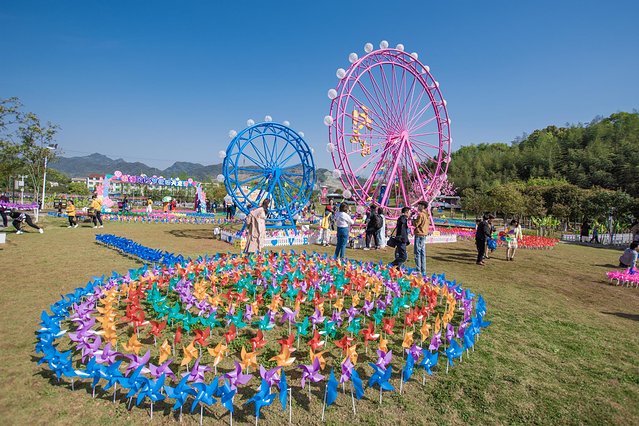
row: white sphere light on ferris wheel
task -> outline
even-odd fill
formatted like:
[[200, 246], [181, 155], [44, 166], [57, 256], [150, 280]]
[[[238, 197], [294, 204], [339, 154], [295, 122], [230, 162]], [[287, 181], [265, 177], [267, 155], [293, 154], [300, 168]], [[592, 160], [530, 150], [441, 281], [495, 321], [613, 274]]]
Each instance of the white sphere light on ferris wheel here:
[[334, 166], [331, 176], [340, 180], [358, 204], [373, 204], [384, 208], [389, 218], [397, 218], [403, 206], [414, 206], [420, 201], [430, 203], [441, 190], [448, 169], [451, 141], [450, 120], [440, 86], [431, 73], [429, 67], [421, 62], [416, 52], [408, 53], [400, 42], [393, 49], [386, 40], [382, 40], [377, 51], [370, 42], [364, 45], [365, 55], [360, 58], [353, 54], [349, 55], [349, 69], [338, 68], [336, 74], [339, 80], [335, 88], [328, 91], [328, 96], [331, 101], [329, 113], [323, 118], [330, 135], [326, 150], [331, 153]]

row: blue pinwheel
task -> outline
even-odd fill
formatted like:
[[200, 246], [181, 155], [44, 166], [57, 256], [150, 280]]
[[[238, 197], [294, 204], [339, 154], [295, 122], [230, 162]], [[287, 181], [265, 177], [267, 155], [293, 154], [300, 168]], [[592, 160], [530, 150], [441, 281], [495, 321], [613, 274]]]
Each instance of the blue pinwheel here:
[[221, 405], [225, 407], [232, 414], [234, 410], [233, 403], [233, 399], [238, 389], [233, 389], [230, 384], [229, 380], [223, 380], [222, 385], [218, 387], [216, 394], [220, 399]]
[[160, 378], [154, 381], [148, 380], [140, 390], [137, 396], [136, 401], [136, 406], [139, 406], [142, 401], [146, 398], [149, 398], [151, 401], [151, 419], [153, 415], [153, 405], [154, 403], [165, 399], [167, 397], [162, 393], [162, 389], [165, 381], [166, 375], [163, 374]]
[[351, 379], [355, 393], [355, 397], [359, 400], [363, 397], [364, 393], [363, 384], [362, 380], [356, 370], [356, 369], [353, 368], [351, 372]]
[[337, 397], [338, 392], [337, 390], [338, 386], [338, 382], [335, 377], [333, 368], [331, 370], [327, 384], [326, 393], [326, 405], [329, 406], [334, 403]]
[[392, 372], [392, 366], [390, 365], [385, 369], [384, 369], [373, 363], [368, 363], [374, 370], [373, 375], [369, 379], [368, 383], [368, 387], [371, 387], [377, 384], [380, 388], [380, 392], [382, 390], [390, 391], [394, 391], [395, 389], [389, 382]]
[[402, 376], [403, 382], [408, 382], [410, 379], [413, 373], [415, 360], [412, 353], [410, 352], [409, 352], [406, 359], [406, 363], [402, 371]]
[[288, 388], [287, 381], [285, 373], [286, 372], [282, 369], [280, 377], [279, 386], [278, 384], [279, 390], [279, 398], [282, 406], [282, 410], [286, 410]]
[[191, 408], [191, 412], [192, 414], [196, 407], [199, 403], [201, 410], [201, 417], [203, 413], [203, 404], [209, 406], [215, 404], [217, 400], [213, 397], [216, 393], [218, 389], [219, 378], [216, 376], [210, 384], [206, 384], [201, 382], [193, 383], [192, 386], [196, 393]]
[[166, 393], [168, 397], [174, 399], [175, 403], [172, 408], [172, 410], [182, 409], [182, 405], [183, 406], [190, 395], [196, 396], [196, 391], [187, 384], [189, 377], [185, 376], [175, 387], [168, 386], [168, 385], [164, 387]]
[[422, 361], [418, 364], [430, 375], [434, 374], [431, 369], [437, 365], [438, 360], [439, 352], [433, 352], [435, 353], [424, 351], [423, 354], [424, 355]]
[[453, 359], [461, 357], [463, 350], [456, 340], [453, 339], [450, 343], [449, 347], [445, 350], [446, 355], [448, 359], [448, 365], [453, 366], [454, 366]]
[[274, 400], [277, 395], [276, 393], [270, 393], [270, 386], [266, 380], [262, 379], [259, 391], [244, 404], [245, 405], [252, 403], [256, 404], [255, 405], [255, 414], [257, 420], [260, 416], [261, 407], [270, 406]]

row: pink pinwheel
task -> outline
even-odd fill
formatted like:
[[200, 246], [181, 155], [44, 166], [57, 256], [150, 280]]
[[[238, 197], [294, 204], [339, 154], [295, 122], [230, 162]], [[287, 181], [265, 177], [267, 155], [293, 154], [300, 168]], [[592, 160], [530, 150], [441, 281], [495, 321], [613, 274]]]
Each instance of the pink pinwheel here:
[[392, 359], [392, 350], [385, 352], [381, 350], [378, 349], [377, 352], [378, 355], [378, 359], [375, 364], [376, 365], [382, 369], [386, 370], [386, 368], [390, 363]]
[[190, 382], [200, 383], [204, 382], [204, 373], [213, 370], [208, 366], [202, 366], [199, 364], [200, 358], [198, 358], [194, 364], [191, 370], [181, 374], [182, 377], [190, 377], [186, 380]]
[[164, 363], [158, 366], [156, 366], [150, 362], [149, 367], [150, 375], [156, 379], [164, 374], [165, 375], [175, 379], [177, 378], [169, 367], [173, 360], [169, 360]]
[[279, 386], [280, 379], [280, 375], [278, 373], [281, 368], [280, 366], [267, 370], [260, 364], [260, 374], [261, 378], [267, 382], [270, 388], [274, 385]]
[[447, 326], [446, 332], [445, 336], [449, 343], [452, 339], [453, 339], [455, 334], [453, 325], [449, 323]]
[[283, 312], [280, 323], [290, 322], [288, 323], [294, 323], [296, 322], [296, 318], [299, 312], [299, 309], [298, 309], [294, 311], [287, 307], [283, 307]]
[[323, 375], [319, 374], [320, 366], [319, 358], [316, 357], [312, 365], [300, 365], [297, 367], [302, 369], [302, 375], [301, 382], [302, 388], [304, 388], [307, 380], [312, 383], [316, 383], [325, 378]]
[[339, 383], [344, 383], [351, 379], [352, 372], [354, 366], [350, 360], [350, 357], [346, 357], [344, 361], [341, 365], [341, 370], [342, 372]]
[[430, 352], [431, 351], [437, 351], [442, 342], [441, 337], [441, 331], [437, 333], [433, 334], [429, 347]]
[[147, 364], [150, 358], [150, 349], [144, 356], [140, 356], [133, 354], [126, 355], [124, 356], [132, 361], [126, 366], [125, 375], [129, 376], [128, 375], [139, 367], [144, 365], [144, 367], [140, 373], [144, 374], [150, 371], [146, 368], [146, 364]]
[[244, 385], [250, 381], [253, 376], [250, 374], [243, 374], [241, 366], [236, 360], [235, 363], [235, 369], [230, 372], [223, 375], [223, 377], [229, 381], [232, 390], [237, 390], [237, 385]]
[[96, 362], [101, 364], [103, 363], [109, 365], [113, 364], [116, 360], [117, 357], [123, 355], [119, 352], [115, 351], [111, 349], [111, 344], [109, 341], [102, 350], [95, 351]]
[[315, 309], [315, 312], [310, 317], [310, 319], [312, 323], [314, 328], [315, 328], [316, 325], [321, 323], [323, 322], [325, 318], [318, 309]]

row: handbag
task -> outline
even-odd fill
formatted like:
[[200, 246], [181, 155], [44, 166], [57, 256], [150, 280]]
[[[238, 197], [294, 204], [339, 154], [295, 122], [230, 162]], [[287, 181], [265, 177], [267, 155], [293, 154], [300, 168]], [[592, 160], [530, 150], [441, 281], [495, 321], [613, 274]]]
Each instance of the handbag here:
[[398, 239], [394, 236], [392, 236], [388, 239], [387, 244], [388, 246], [392, 248], [396, 248], [399, 243]]

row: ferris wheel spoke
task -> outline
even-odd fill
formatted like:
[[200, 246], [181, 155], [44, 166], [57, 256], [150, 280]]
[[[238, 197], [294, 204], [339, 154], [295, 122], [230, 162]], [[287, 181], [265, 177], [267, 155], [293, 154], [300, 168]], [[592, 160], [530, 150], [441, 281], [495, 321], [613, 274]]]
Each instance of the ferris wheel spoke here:
[[[375, 84], [373, 84], [373, 90], [375, 93], [375, 95], [372, 94], [361, 81], [362, 80], [358, 79], [357, 83], [361, 90], [369, 101], [369, 105], [374, 109], [379, 116], [385, 120], [390, 123], [390, 118], [385, 109], [381, 104], [376, 88]], [[371, 82], [373, 82], [373, 77], [371, 72], [367, 69], [367, 73]]]
[[[389, 113], [395, 125], [395, 128], [399, 130], [400, 126], [399, 120], [395, 113], [396, 111], [393, 96], [393, 92], [391, 88], [392, 82], [389, 82], [383, 67], [380, 67], [380, 72], [383, 86], [388, 90], [383, 90], [384, 101], [387, 105], [390, 104], [390, 109]], [[391, 64], [391, 77], [394, 81], [394, 74], [395, 66]], [[386, 96], [386, 92], [388, 92], [388, 97]]]
[[252, 147], [254, 151], [257, 155], [262, 160], [264, 167], [267, 167], [268, 163], [268, 162], [265, 156], [265, 153], [261, 152], [255, 145], [252, 139], [248, 141], [249, 143]]
[[396, 71], [393, 77], [395, 92], [396, 109], [397, 113], [398, 121], [402, 127], [405, 127], [404, 118], [402, 112], [400, 108], [402, 101], [402, 88], [405, 82], [406, 69], [402, 66], [398, 66], [402, 72], [402, 77], [400, 80]]
[[[418, 112], [410, 119], [408, 124], [407, 127], [409, 131], [414, 131], [414, 123], [419, 120], [420, 120], [424, 113], [429, 109], [433, 102], [429, 102]], [[438, 115], [434, 115], [430, 120], [432, 121]]]
[[[406, 125], [407, 129], [410, 125], [411, 120], [412, 122], [412, 113], [413, 115], [415, 109], [419, 107], [419, 105], [421, 105], [423, 97], [426, 92], [426, 89], [422, 90], [421, 90], [417, 98], [413, 100], [413, 95], [411, 95], [411, 102], [408, 109], [407, 114], [407, 123]], [[431, 102], [429, 99], [429, 103]]]
[[247, 183], [252, 181], [261, 177], [262, 177], [263, 179], [264, 175], [257, 175], [241, 181], [238, 181], [237, 184], [239, 186], [247, 184]]
[[[398, 130], [397, 125], [394, 121], [389, 108], [388, 104], [385, 100], [385, 96], [383, 94], [383, 89], [379, 87], [379, 86], [373, 74], [369, 69], [367, 72], [377, 99], [380, 109], [384, 114], [386, 120], [387, 120], [389, 128], [396, 132]], [[384, 106], [381, 105], [383, 99], [384, 101]], [[363, 88], [364, 92], [367, 90]], [[382, 93], [382, 95], [379, 94]]]
[[[401, 84], [399, 99], [400, 99], [399, 104], [401, 105], [401, 109], [399, 110], [399, 114], [401, 118], [402, 125], [405, 129], [408, 121], [407, 115], [405, 114], [408, 103], [408, 98], [406, 90], [406, 77], [407, 69], [402, 67], [403, 71], [402, 82], [402, 86]], [[411, 88], [411, 90], [417, 80], [413, 77]]]
[[244, 159], [244, 160], [248, 159], [251, 162], [257, 167], [261, 170], [264, 166], [258, 161], [251, 156], [244, 152], [241, 152], [237, 154], [235, 164], [237, 164], [239, 168], [239, 162], [240, 158]]
[[[419, 123], [414, 124], [409, 130], [410, 134], [413, 134], [421, 129], [426, 126], [434, 122], [438, 117], [437, 115], [430, 117], [430, 118]], [[436, 126], [436, 122], [434, 125]], [[438, 132], [439, 134], [439, 130], [438, 128]]]
[[[385, 130], [382, 126], [384, 121], [390, 125], [391, 120], [386, 112], [377, 99], [373, 98], [369, 91], [365, 87], [359, 80], [357, 82], [362, 92], [366, 98], [369, 102], [365, 104], [354, 95], [351, 93], [349, 95], [360, 108], [367, 105], [367, 107], [369, 110], [369, 115], [380, 127], [380, 129]], [[382, 120], [376, 120], [375, 117], [378, 117]], [[371, 112], [373, 113], [371, 117]]]

